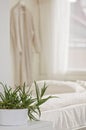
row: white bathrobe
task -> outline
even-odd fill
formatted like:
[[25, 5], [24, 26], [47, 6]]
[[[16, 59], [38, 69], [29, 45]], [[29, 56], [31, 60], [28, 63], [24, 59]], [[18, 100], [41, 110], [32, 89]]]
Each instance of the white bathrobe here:
[[41, 52], [40, 51], [40, 44], [39, 39], [36, 34], [35, 31], [33, 21], [33, 19], [30, 12], [26, 7], [25, 5], [18, 4], [14, 6], [11, 10], [11, 15], [10, 19], [11, 29], [10, 27], [11, 33], [11, 41], [12, 57], [13, 61], [14, 77], [14, 84], [16, 85], [23, 84], [25, 82], [29, 85], [32, 81], [32, 46], [34, 46], [37, 53]]

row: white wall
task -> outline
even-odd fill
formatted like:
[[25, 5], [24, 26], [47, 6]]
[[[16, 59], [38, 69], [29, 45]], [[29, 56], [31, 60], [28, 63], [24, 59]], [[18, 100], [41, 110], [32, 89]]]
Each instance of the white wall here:
[[12, 70], [11, 62], [10, 47], [10, 24], [9, 19], [10, 21], [10, 17], [9, 13], [10, 15], [9, 6], [9, 0], [0, 0], [0, 80], [1, 82], [5, 82], [9, 84], [13, 83], [12, 82]]

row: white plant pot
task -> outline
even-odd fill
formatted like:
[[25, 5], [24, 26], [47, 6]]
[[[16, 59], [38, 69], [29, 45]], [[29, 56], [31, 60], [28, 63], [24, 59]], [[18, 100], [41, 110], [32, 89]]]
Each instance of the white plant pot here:
[[26, 125], [28, 120], [28, 109], [0, 109], [0, 125], [5, 125], [9, 126], [16, 125]]

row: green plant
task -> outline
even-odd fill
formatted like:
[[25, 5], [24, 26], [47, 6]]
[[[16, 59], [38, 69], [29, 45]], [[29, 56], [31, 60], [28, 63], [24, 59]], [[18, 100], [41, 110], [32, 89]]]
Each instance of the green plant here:
[[0, 109], [23, 109], [27, 108], [28, 110], [28, 115], [31, 121], [32, 120], [37, 120], [36, 115], [37, 115], [41, 116], [40, 105], [41, 105], [47, 101], [49, 99], [53, 97], [51, 96], [49, 96], [46, 98], [43, 97], [45, 93], [47, 88], [46, 84], [45, 82], [43, 86], [40, 90], [38, 84], [37, 85], [36, 81], [34, 81], [35, 87], [36, 97], [33, 97], [32, 94], [33, 91], [31, 91], [31, 87], [29, 87], [29, 88], [26, 92], [27, 85], [24, 83], [23, 85], [17, 86], [16, 87], [14, 90], [10, 87], [7, 86], [0, 82], [0, 84], [3, 88], [4, 89], [4, 93], [1, 93], [0, 91], [0, 99], [1, 97], [0, 104]]

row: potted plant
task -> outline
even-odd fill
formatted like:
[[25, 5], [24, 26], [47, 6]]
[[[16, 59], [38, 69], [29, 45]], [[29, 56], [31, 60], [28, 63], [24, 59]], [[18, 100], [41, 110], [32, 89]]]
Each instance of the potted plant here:
[[34, 81], [35, 87], [35, 91], [36, 95], [35, 97], [32, 95], [33, 91], [31, 91], [31, 87], [30, 86], [26, 92], [27, 85], [24, 83], [23, 85], [17, 86], [16, 87], [14, 90], [10, 87], [7, 87], [9, 86], [2, 84], [4, 83], [0, 83], [1, 87], [2, 86], [4, 90], [3, 94], [1, 91], [0, 94], [0, 125], [22, 125], [27, 124], [28, 118], [28, 116], [30, 120], [38, 120], [37, 115], [40, 116], [41, 116], [40, 105], [41, 105], [47, 101], [49, 99], [53, 97], [49, 96], [45, 98], [43, 97], [47, 88], [46, 84], [44, 83], [43, 87], [40, 90], [39, 87], [36, 82], [37, 81]]

